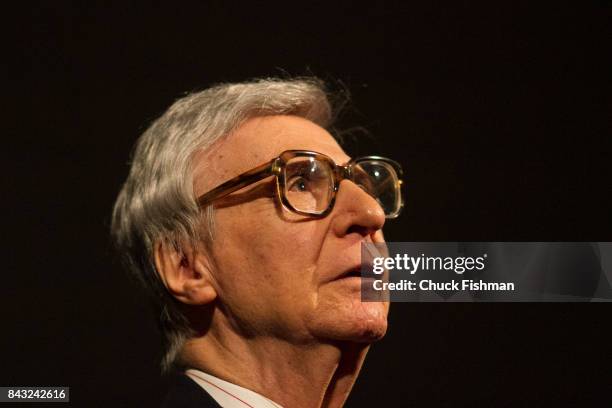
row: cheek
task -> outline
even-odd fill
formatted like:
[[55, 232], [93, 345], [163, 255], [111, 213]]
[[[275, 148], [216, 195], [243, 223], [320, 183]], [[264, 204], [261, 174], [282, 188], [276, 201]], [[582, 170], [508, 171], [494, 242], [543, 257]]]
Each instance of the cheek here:
[[218, 227], [213, 246], [213, 251], [217, 268], [215, 275], [220, 298], [235, 319], [265, 326], [267, 331], [272, 326], [289, 326], [294, 330], [300, 331], [304, 315], [313, 309], [317, 297], [315, 274], [321, 239], [316, 235], [320, 232], [316, 224], [309, 221], [293, 222], [279, 219], [273, 211], [270, 217], [265, 211], [260, 211], [257, 217], [240, 217], [235, 214], [221, 212], [216, 220]]

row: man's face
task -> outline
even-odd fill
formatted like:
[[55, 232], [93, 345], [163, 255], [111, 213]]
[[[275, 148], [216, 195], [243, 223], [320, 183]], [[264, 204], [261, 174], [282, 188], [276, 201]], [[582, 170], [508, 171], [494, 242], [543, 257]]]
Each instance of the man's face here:
[[[361, 257], [361, 242], [383, 242], [381, 229], [385, 220], [383, 211], [374, 199], [349, 180], [341, 181], [332, 213], [323, 218], [311, 218], [295, 214], [282, 207], [275, 197], [275, 178], [270, 177], [215, 202], [215, 233], [211, 250], [213, 283], [222, 306], [216, 324], [226, 325], [246, 336], [269, 336], [302, 343], [315, 341], [338, 340], [369, 342], [382, 337], [386, 331], [388, 303], [360, 302], [360, 277], [349, 273], [359, 269]], [[309, 150], [325, 154], [339, 164], [344, 164], [350, 159], [329, 133], [310, 121], [292, 116], [269, 116], [249, 120], [233, 133], [195, 160], [194, 191], [198, 196], [221, 183], [270, 160], [286, 150]]]

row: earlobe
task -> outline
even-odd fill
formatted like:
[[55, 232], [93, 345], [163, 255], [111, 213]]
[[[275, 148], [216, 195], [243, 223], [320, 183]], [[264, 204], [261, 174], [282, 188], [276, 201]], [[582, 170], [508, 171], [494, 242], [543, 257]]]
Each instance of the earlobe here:
[[202, 305], [210, 303], [216, 298], [217, 294], [212, 282], [210, 271], [205, 255], [193, 250], [180, 249], [171, 243], [165, 241], [161, 241], [156, 244], [155, 251], [155, 265], [161, 279], [171, 295], [181, 302], [186, 304], [195, 305]]

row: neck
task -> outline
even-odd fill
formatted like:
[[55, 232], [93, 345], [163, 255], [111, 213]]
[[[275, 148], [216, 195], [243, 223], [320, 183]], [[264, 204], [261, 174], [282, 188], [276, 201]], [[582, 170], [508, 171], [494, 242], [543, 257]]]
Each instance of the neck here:
[[346, 400], [359, 372], [369, 346], [361, 343], [321, 343], [297, 344], [271, 337], [258, 337], [244, 338], [232, 332], [219, 333], [210, 329], [206, 334], [189, 340], [183, 349], [182, 360], [188, 363], [189, 367], [195, 368], [258, 393], [286, 407], [341, 407]]

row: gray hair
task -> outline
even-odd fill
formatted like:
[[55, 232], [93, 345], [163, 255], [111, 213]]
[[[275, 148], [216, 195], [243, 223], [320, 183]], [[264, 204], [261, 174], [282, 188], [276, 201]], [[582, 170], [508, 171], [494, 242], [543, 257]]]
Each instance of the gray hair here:
[[178, 100], [139, 137], [134, 151], [129, 174], [117, 198], [112, 217], [111, 232], [116, 245], [127, 267], [140, 281], [152, 297], [158, 313], [165, 351], [161, 367], [167, 371], [175, 363], [186, 340], [193, 335], [189, 322], [179, 306], [179, 302], [170, 295], [156, 270], [154, 259], [155, 246], [162, 241], [171, 244], [178, 250], [198, 242], [209, 243], [213, 236], [213, 214], [211, 205], [201, 210], [197, 204], [193, 190], [192, 159], [196, 153], [206, 150], [216, 141], [229, 134], [247, 120], [254, 117], [272, 115], [297, 115], [326, 128], [332, 123], [332, 106], [323, 83], [315, 78], [300, 78], [291, 80], [265, 79], [235, 84], [220, 84], [203, 91], [188, 95]]

